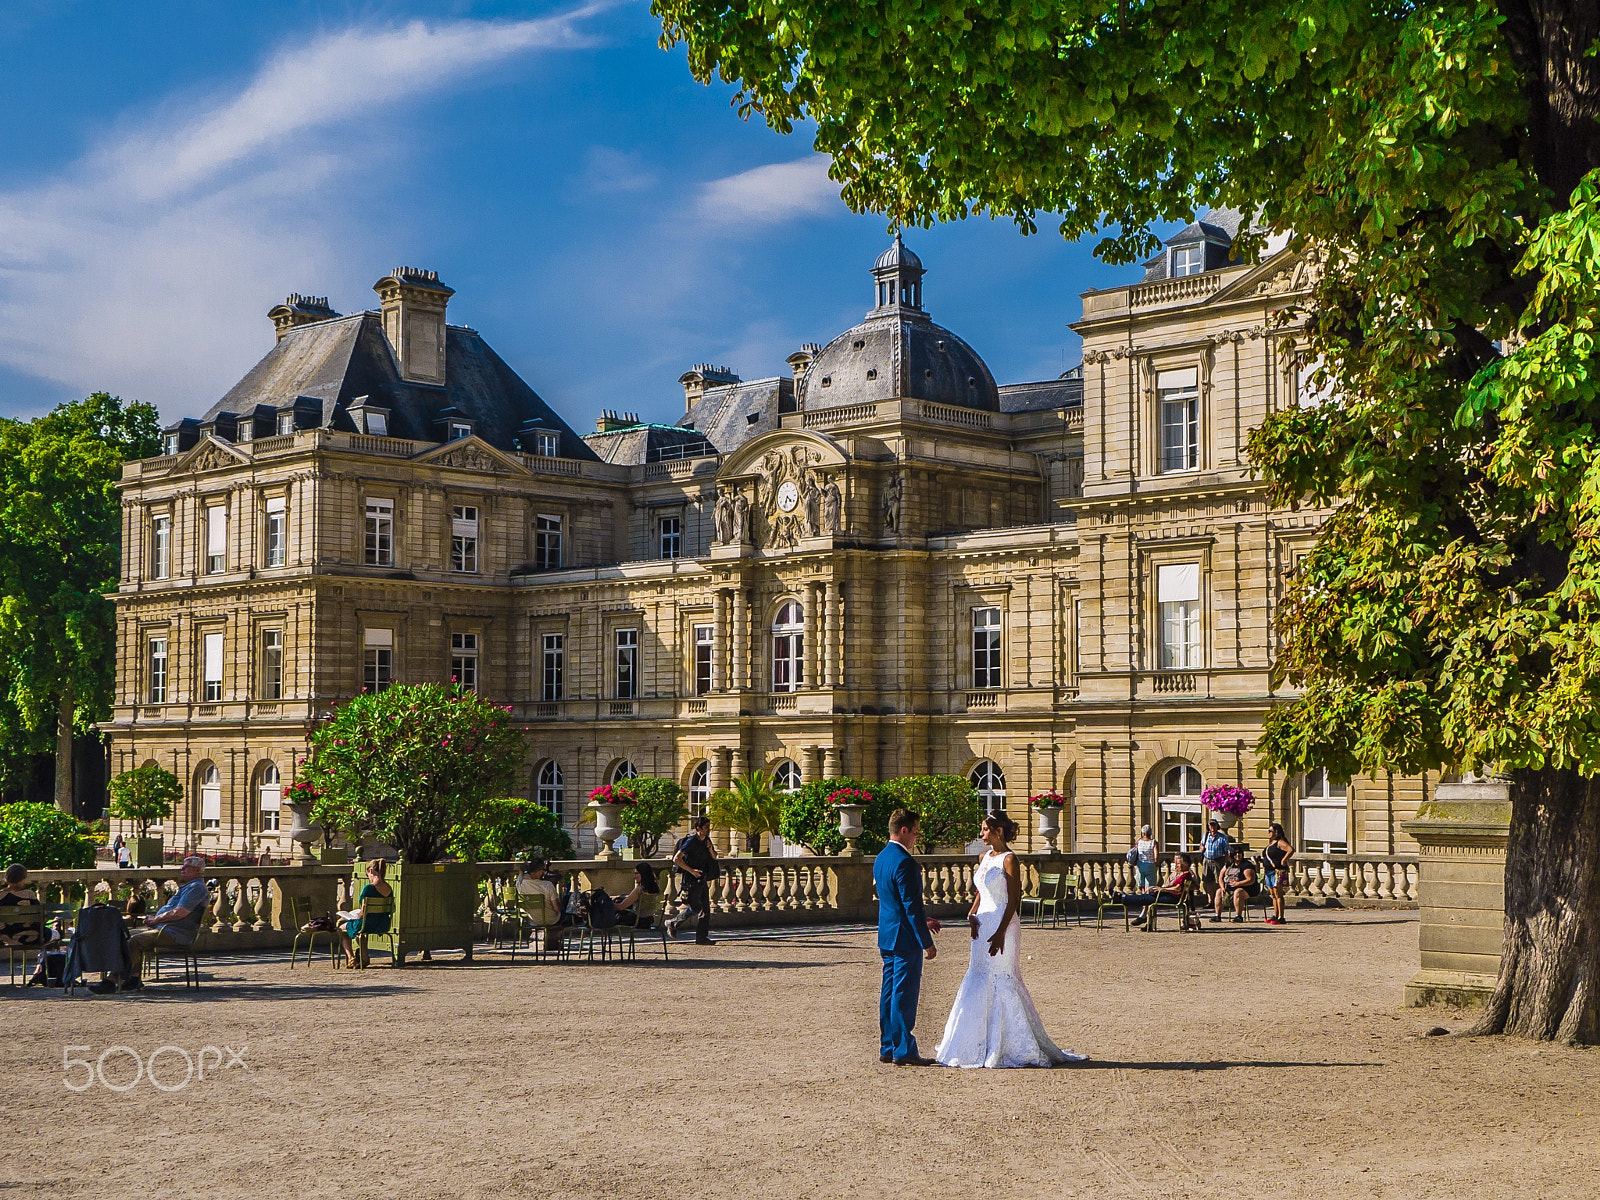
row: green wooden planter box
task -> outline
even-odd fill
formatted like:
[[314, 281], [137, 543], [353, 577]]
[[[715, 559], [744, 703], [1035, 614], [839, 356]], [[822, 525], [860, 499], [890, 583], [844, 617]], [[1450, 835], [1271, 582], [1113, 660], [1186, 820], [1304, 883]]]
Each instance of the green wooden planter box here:
[[164, 839], [160, 837], [136, 838], [128, 840], [132, 865], [138, 867], [159, 867], [163, 866]]
[[[471, 961], [479, 907], [478, 872], [474, 864], [458, 863], [418, 864], [390, 863], [385, 877], [396, 895], [396, 966], [403, 964], [407, 956], [424, 951], [458, 949]], [[353, 866], [353, 898], [367, 882], [365, 862]], [[380, 940], [375, 945], [380, 949], [387, 944]]]
[[312, 853], [323, 865], [348, 865], [350, 862], [349, 849], [341, 848], [322, 846], [314, 849]]

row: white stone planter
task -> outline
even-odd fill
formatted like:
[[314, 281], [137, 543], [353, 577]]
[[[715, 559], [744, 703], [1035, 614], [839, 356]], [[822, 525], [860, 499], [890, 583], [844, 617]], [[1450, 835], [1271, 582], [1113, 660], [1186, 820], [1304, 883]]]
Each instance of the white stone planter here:
[[1037, 807], [1038, 831], [1040, 837], [1046, 841], [1052, 854], [1058, 853], [1057, 842], [1060, 832], [1061, 806]]
[[838, 804], [833, 806], [837, 813], [841, 835], [845, 837], [847, 845], [842, 854], [846, 856], [858, 856], [860, 852], [856, 844], [863, 831], [862, 820], [865, 806], [856, 804]]
[[620, 814], [625, 805], [595, 802], [591, 802], [587, 807], [594, 812], [596, 836], [602, 847], [595, 857], [606, 859], [615, 859], [619, 857], [613, 846], [614, 841], [624, 833], [620, 823]]
[[1223, 830], [1229, 830], [1235, 827], [1240, 819], [1240, 815], [1216, 810], [1207, 810], [1208, 819], [1215, 819]]

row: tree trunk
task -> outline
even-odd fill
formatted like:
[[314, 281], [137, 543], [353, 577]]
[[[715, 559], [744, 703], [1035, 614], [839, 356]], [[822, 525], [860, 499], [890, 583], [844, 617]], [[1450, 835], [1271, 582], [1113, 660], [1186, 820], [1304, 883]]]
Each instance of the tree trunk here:
[[58, 714], [57, 743], [55, 758], [55, 803], [64, 814], [73, 815], [73, 730], [74, 708], [72, 692], [69, 687], [64, 689], [59, 703]]
[[1500, 977], [1483, 1017], [1469, 1032], [1473, 1034], [1505, 1033], [1534, 1039], [1577, 1044], [1600, 1043], [1600, 780], [1588, 779], [1571, 770], [1515, 771], [1511, 783], [1512, 813], [1507, 849], [1504, 929]]

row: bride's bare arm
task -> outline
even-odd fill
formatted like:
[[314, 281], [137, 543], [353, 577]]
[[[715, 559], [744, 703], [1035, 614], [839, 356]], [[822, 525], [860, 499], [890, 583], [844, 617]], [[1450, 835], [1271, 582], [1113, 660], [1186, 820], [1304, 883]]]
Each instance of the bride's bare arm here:
[[1019, 908], [1021, 893], [1020, 871], [1015, 853], [1007, 853], [1002, 863], [1002, 868], [1006, 877], [1007, 893], [1007, 903], [995, 933], [989, 939], [989, 956], [997, 956], [1003, 948], [1005, 935], [1009, 925]]

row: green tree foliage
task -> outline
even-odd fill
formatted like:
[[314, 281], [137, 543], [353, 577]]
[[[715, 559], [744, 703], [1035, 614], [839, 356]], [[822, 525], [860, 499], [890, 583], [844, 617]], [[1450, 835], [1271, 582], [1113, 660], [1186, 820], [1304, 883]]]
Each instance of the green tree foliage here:
[[655, 855], [662, 837], [688, 819], [688, 806], [683, 788], [674, 780], [650, 776], [640, 776], [625, 782], [635, 797], [635, 803], [621, 810], [619, 821], [624, 832], [640, 857], [649, 858]]
[[718, 789], [709, 799], [708, 814], [715, 826], [724, 827], [746, 835], [746, 850], [753, 852], [759, 849], [760, 835], [778, 831], [783, 808], [783, 796], [773, 789], [771, 777], [764, 771], [757, 770], [746, 776], [734, 778], [730, 787]]
[[1283, 673], [1302, 695], [1272, 716], [1261, 748], [1267, 764], [1292, 771], [1326, 765], [1339, 775], [1501, 763], [1511, 771], [1513, 805], [1502, 976], [1480, 1029], [1588, 1042], [1600, 1040], [1600, 659], [1593, 636], [1600, 594], [1600, 392], [1594, 342], [1600, 229], [1590, 173], [1600, 166], [1600, 7], [1580, 0], [1460, 0], [1428, 6], [1321, 0], [1285, 4], [1012, 0], [983, 8], [820, 0], [654, 0], [666, 43], [686, 41], [691, 71], [737, 82], [741, 108], [784, 132], [809, 119], [850, 204], [914, 224], [990, 212], [1032, 229], [1038, 212], [1053, 211], [1068, 238], [1114, 227], [1099, 252], [1121, 262], [1156, 248], [1150, 224], [1227, 204], [1292, 237], [1318, 269], [1306, 312], [1285, 312], [1276, 336], [1285, 355], [1310, 365], [1329, 399], [1280, 409], [1252, 439], [1250, 452], [1280, 500], [1340, 504], [1279, 611]]
[[936, 847], [963, 847], [977, 837], [981, 827], [983, 809], [975, 788], [969, 779], [958, 775], [926, 775], [897, 778], [879, 785], [879, 795], [890, 811], [904, 807], [920, 815], [919, 851], [928, 852]]
[[0, 867], [17, 861], [30, 869], [88, 869], [94, 867], [96, 859], [96, 841], [85, 824], [62, 812], [51, 803], [13, 803], [0, 806]]
[[863, 812], [863, 832], [856, 845], [864, 854], [874, 854], [886, 844], [888, 839], [888, 820], [893, 806], [885, 804], [878, 792], [878, 785], [851, 778], [812, 781], [783, 797], [778, 832], [787, 842], [803, 846], [817, 854], [836, 854], [845, 848], [846, 842], [839, 830], [837, 812], [826, 804], [827, 795], [841, 788], [854, 788], [868, 793], [873, 799]]
[[409, 863], [430, 863], [440, 858], [458, 830], [471, 827], [490, 800], [503, 794], [521, 774], [524, 751], [521, 735], [511, 726], [507, 711], [458, 686], [398, 684], [378, 693], [363, 693], [340, 707], [330, 722], [320, 725], [312, 739], [313, 757], [303, 776], [320, 793], [311, 817], [348, 837], [377, 833], [401, 850]]
[[0, 732], [8, 736], [0, 758], [15, 766], [20, 758], [44, 748], [53, 734], [57, 753], [57, 803], [70, 806], [72, 733], [108, 716], [113, 696], [116, 641], [112, 606], [107, 597], [119, 584], [121, 519], [118, 483], [124, 461], [159, 453], [159, 427], [155, 409], [146, 404], [128, 404], [102, 392], [65, 405], [31, 422], [0, 420], [0, 678], [6, 697], [0, 705]]
[[164, 822], [173, 812], [183, 793], [179, 780], [171, 771], [152, 763], [120, 773], [108, 782], [110, 799], [109, 813], [112, 817], [137, 823], [139, 838], [147, 837], [150, 824]]
[[513, 797], [490, 799], [471, 822], [456, 829], [451, 836], [450, 849], [457, 857], [500, 862], [526, 857], [540, 857], [546, 859], [570, 858], [574, 852], [571, 837], [552, 813], [541, 805], [526, 799]]

